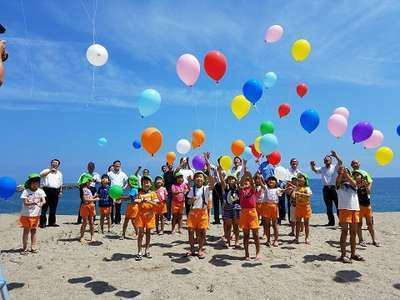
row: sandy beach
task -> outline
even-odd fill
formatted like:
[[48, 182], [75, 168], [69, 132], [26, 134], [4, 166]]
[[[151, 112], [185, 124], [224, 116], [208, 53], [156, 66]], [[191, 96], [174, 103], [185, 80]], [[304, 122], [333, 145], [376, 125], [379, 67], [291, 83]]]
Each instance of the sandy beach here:
[[[82, 245], [77, 238], [80, 227], [73, 224], [75, 216], [60, 216], [58, 221], [60, 228], [47, 228], [39, 231], [39, 253], [23, 256], [19, 255], [21, 231], [17, 226], [17, 215], [0, 215], [1, 251], [1, 263], [7, 279], [11, 299], [91, 299], [96, 297], [107, 299], [129, 298], [148, 299], [188, 299], [196, 297], [200, 299], [264, 299], [268, 298], [275, 299], [343, 298], [396, 299], [400, 297], [400, 213], [375, 213], [375, 221], [378, 236], [383, 245], [380, 249], [370, 244], [364, 249], [358, 247], [359, 253], [365, 257], [366, 262], [355, 262], [349, 265], [336, 261], [339, 254], [339, 230], [320, 226], [325, 223], [326, 215], [312, 215], [311, 245], [288, 243], [293, 239], [287, 235], [289, 227], [281, 226], [281, 244], [279, 248], [269, 248], [263, 245], [261, 250], [263, 258], [261, 262], [253, 261], [247, 262], [243, 260], [243, 250], [224, 249], [220, 239], [222, 232], [222, 225], [212, 225], [208, 233], [207, 258], [203, 260], [183, 257], [187, 247], [187, 234], [175, 235], [152, 236], [152, 259], [145, 259], [140, 262], [133, 260], [136, 253], [136, 241], [132, 239], [119, 241], [120, 226], [114, 226], [111, 234], [96, 234], [97, 243]], [[370, 240], [369, 234], [364, 230], [368, 242]], [[251, 249], [254, 256], [254, 245]]]

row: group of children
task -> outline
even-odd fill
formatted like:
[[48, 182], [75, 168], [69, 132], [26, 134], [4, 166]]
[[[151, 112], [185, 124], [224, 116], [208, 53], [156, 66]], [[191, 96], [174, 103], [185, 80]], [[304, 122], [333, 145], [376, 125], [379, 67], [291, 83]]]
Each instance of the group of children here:
[[[293, 242], [298, 243], [300, 232], [304, 230], [306, 244], [310, 244], [309, 223], [312, 214], [311, 205], [312, 192], [309, 186], [309, 177], [302, 172], [285, 183], [280, 182], [273, 175], [265, 179], [257, 172], [253, 177], [246, 167], [246, 161], [243, 162], [243, 173], [240, 179], [235, 176], [225, 174], [221, 167], [217, 167], [217, 176], [211, 176], [210, 153], [204, 153], [207, 171], [195, 171], [192, 185], [185, 184], [183, 176], [180, 172], [175, 174], [176, 182], [171, 186], [172, 199], [171, 204], [172, 220], [171, 233], [182, 233], [182, 222], [186, 199], [190, 207], [187, 222], [190, 250], [185, 256], [197, 256], [201, 259], [205, 258], [204, 246], [206, 239], [206, 231], [209, 226], [210, 211], [212, 200], [212, 191], [217, 180], [221, 184], [223, 195], [222, 212], [224, 233], [223, 238], [226, 248], [232, 247], [240, 248], [240, 228], [243, 232], [243, 243], [246, 261], [250, 259], [249, 248], [250, 233], [253, 238], [256, 250], [255, 260], [260, 260], [260, 241], [259, 234], [260, 219], [265, 231], [263, 235], [268, 246], [278, 247], [279, 229], [278, 221], [279, 215], [279, 197], [285, 194], [290, 198], [292, 235], [296, 236]], [[164, 232], [164, 223], [167, 206], [168, 192], [164, 186], [163, 177], [157, 176], [154, 181], [148, 176], [143, 176], [139, 182], [137, 177], [133, 175], [128, 179], [129, 193], [120, 197], [119, 201], [126, 201], [127, 203], [121, 238], [124, 239], [128, 225], [132, 222], [137, 240], [138, 252], [136, 258], [139, 262], [143, 257], [152, 258], [149, 250], [152, 230], [155, 229], [161, 236]], [[370, 192], [371, 184], [365, 181], [365, 174], [356, 171], [351, 174], [340, 165], [337, 178], [337, 187], [339, 202], [339, 218], [342, 230], [340, 241], [342, 253], [341, 260], [346, 263], [355, 260], [365, 260], [355, 253], [356, 234], [359, 234], [360, 243], [364, 245], [361, 232], [360, 218], [365, 217], [375, 246], [381, 246], [375, 239], [370, 202]], [[111, 229], [111, 213], [113, 202], [109, 195], [110, 179], [106, 174], [101, 177], [101, 185], [95, 194], [88, 188], [93, 179], [90, 174], [84, 174], [79, 180], [82, 202], [80, 213], [82, 220], [80, 232], [80, 241], [84, 242], [84, 235], [88, 224], [92, 241], [94, 241], [94, 230], [95, 202], [98, 202], [100, 213], [100, 231], [104, 234], [104, 224], [106, 220], [109, 233]], [[23, 228], [23, 247], [22, 254], [26, 254], [28, 237], [30, 232], [32, 243], [32, 252], [36, 252], [36, 229], [38, 225], [41, 207], [45, 202], [45, 193], [40, 188], [40, 176], [32, 173], [26, 182], [22, 195], [23, 205], [20, 221]], [[350, 259], [346, 255], [346, 239], [350, 230], [351, 254]], [[273, 240], [270, 232], [273, 227]]]

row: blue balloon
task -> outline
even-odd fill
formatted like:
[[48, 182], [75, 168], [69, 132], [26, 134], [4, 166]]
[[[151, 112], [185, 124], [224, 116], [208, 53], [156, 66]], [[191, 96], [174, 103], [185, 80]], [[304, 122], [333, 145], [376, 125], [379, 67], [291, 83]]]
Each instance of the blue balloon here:
[[140, 149], [141, 148], [141, 144], [140, 141], [136, 140], [135, 140], [132, 145], [134, 145], [132, 146], [136, 149]]
[[138, 102], [138, 106], [140, 114], [142, 117], [146, 117], [151, 115], [155, 113], [159, 108], [161, 104], [161, 95], [156, 90], [152, 89], [146, 89], [140, 94]]
[[6, 199], [10, 197], [15, 193], [17, 188], [17, 184], [15, 180], [13, 178], [7, 177], [0, 177], [0, 198], [2, 198]]
[[318, 127], [320, 120], [318, 113], [314, 110], [313, 109], [309, 109], [309, 110], [304, 111], [301, 116], [300, 119], [301, 126], [309, 133], [310, 133], [316, 129]]
[[400, 124], [397, 128], [397, 133], [400, 137]]
[[272, 88], [275, 84], [277, 80], [277, 76], [276, 73], [272, 72], [265, 73], [263, 81], [264, 85], [267, 89]]
[[108, 140], [104, 137], [100, 137], [102, 138], [99, 138], [97, 142], [100, 147], [101, 145], [101, 147], [106, 145], [108, 142]]
[[244, 85], [242, 91], [243, 89], [243, 94], [247, 100], [254, 104], [261, 98], [263, 92], [263, 88], [261, 82], [257, 80], [251, 79], [253, 80], [248, 80]]
[[277, 150], [278, 146], [278, 141], [275, 135], [273, 134], [266, 134], [260, 137], [260, 148], [261, 152], [265, 155], [268, 155], [273, 152]]
[[253, 156], [252, 151], [250, 147], [246, 146], [243, 153], [241, 154], [243, 155], [241, 155], [244, 160], [250, 160]]

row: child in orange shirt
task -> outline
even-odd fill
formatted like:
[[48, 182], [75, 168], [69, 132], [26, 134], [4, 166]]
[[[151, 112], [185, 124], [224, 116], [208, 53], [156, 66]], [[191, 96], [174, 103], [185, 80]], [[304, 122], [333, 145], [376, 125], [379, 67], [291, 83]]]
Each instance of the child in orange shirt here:
[[45, 198], [46, 196], [43, 190], [39, 188], [40, 184], [40, 175], [36, 173], [32, 173], [28, 178], [25, 184], [25, 188], [20, 197], [23, 201], [22, 211], [21, 209], [20, 223], [23, 229], [22, 242], [23, 246], [22, 248], [21, 255], [25, 255], [29, 252], [27, 252], [28, 237], [30, 232], [31, 238], [31, 252], [36, 254], [38, 250], [36, 246], [37, 242], [37, 229], [39, 222], [41, 212], [41, 208], [46, 201]]
[[93, 178], [90, 174], [86, 173], [87, 174], [82, 175], [79, 182], [79, 185], [82, 189], [82, 204], [80, 208], [80, 214], [82, 217], [82, 223], [80, 231], [80, 242], [84, 244], [84, 235], [86, 228], [87, 223], [89, 223], [91, 239], [92, 243], [94, 240], [94, 216], [96, 215], [94, 202], [99, 200], [96, 193], [94, 196], [89, 188], [91, 182]]
[[299, 236], [301, 225], [302, 219], [304, 220], [305, 240], [305, 244], [310, 244], [309, 239], [309, 220], [312, 214], [311, 205], [311, 198], [312, 192], [309, 186], [309, 180], [307, 175], [303, 173], [299, 173], [297, 177], [297, 188], [295, 189], [294, 194], [296, 209], [295, 213], [296, 219], [296, 236], [295, 241], [298, 245], [299, 241]]
[[136, 257], [136, 261], [142, 261], [142, 247], [144, 234], [146, 238], [145, 241], [145, 249], [144, 256], [147, 258], [152, 258], [149, 250], [151, 235], [151, 230], [155, 228], [155, 223], [156, 217], [155, 212], [158, 205], [158, 198], [156, 193], [151, 190], [152, 184], [152, 179], [148, 176], [143, 176], [141, 179], [141, 188], [135, 201], [139, 207], [139, 211], [137, 216], [135, 220], [135, 224], [138, 230], [138, 237], [137, 241], [138, 253]]
[[138, 233], [138, 231], [135, 224], [135, 219], [137, 218], [138, 212], [139, 210], [138, 205], [135, 201], [137, 197], [139, 185], [137, 177], [135, 175], [131, 175], [128, 179], [128, 184], [130, 188], [129, 195], [124, 196], [123, 195], [121, 199], [129, 201], [128, 202], [127, 207], [125, 212], [125, 216], [123, 226], [123, 230], [122, 235], [119, 239], [125, 239], [126, 237], [126, 230], [130, 220], [134, 228], [134, 233], [136, 237]]
[[[155, 179], [155, 183], [156, 191], [159, 203], [158, 204], [156, 214], [156, 231], [159, 235], [163, 235], [164, 233], [164, 214], [167, 213], [167, 206], [166, 201], [168, 196], [168, 192], [164, 186], [164, 180], [161, 176], [157, 176]], [[159, 225], [161, 225], [161, 232], [159, 229]]]
[[171, 233], [174, 234], [176, 225], [178, 225], [178, 233], [181, 234], [182, 224], [182, 219], [185, 202], [185, 196], [189, 190], [188, 186], [184, 182], [183, 174], [179, 172], [175, 174], [176, 179], [176, 183], [172, 185], [171, 189], [172, 193], [172, 216], [173, 214], [172, 221], [172, 228]]

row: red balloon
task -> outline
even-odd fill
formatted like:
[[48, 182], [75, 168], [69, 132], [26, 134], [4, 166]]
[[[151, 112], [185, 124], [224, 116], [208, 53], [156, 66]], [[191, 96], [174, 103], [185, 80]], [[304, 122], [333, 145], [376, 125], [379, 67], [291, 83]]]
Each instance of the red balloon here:
[[218, 83], [218, 82], [224, 75], [226, 71], [227, 67], [227, 61], [223, 53], [219, 51], [215, 50], [214, 50], [207, 53], [204, 59], [204, 68], [207, 74]]
[[254, 144], [251, 144], [250, 146], [252, 153], [254, 157], [259, 158], [263, 155], [262, 154], [258, 152], [255, 148]]
[[289, 114], [291, 110], [291, 108], [289, 104], [288, 103], [284, 103], [280, 105], [278, 111], [280, 118], [281, 118]]
[[273, 165], [278, 165], [280, 163], [281, 159], [281, 155], [278, 151], [274, 151], [276, 152], [273, 152], [267, 156], [268, 162]]
[[300, 97], [304, 97], [307, 93], [308, 92], [308, 88], [306, 84], [305, 83], [301, 83], [297, 85], [297, 93]]

